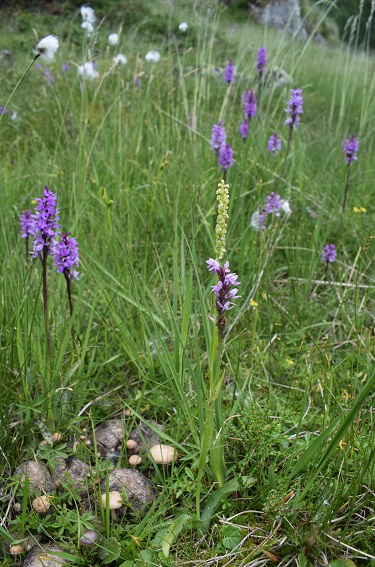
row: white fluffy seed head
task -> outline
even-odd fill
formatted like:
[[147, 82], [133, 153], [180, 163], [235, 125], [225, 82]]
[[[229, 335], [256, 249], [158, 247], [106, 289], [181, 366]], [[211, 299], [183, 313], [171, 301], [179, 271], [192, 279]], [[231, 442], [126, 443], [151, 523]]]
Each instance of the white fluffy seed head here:
[[113, 46], [117, 44], [119, 40], [119, 37], [117, 33], [113, 33], [108, 36], [108, 44], [111, 46]]
[[59, 46], [58, 38], [52, 35], [48, 35], [40, 40], [37, 46], [35, 51], [37, 56], [40, 56], [43, 60], [47, 61], [51, 61], [54, 57], [57, 50]]

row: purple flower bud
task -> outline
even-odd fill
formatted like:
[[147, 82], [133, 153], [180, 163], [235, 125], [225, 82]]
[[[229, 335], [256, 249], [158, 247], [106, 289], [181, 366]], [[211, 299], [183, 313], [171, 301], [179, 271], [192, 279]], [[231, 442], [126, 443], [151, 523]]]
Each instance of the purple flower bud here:
[[268, 196], [266, 198], [266, 212], [269, 214], [275, 214], [276, 217], [280, 216], [281, 200], [279, 195], [273, 192]]
[[358, 139], [355, 134], [352, 134], [345, 140], [343, 148], [343, 152], [345, 153], [345, 158], [348, 165], [349, 167], [352, 162], [352, 161], [357, 160], [358, 144]]
[[52, 85], [55, 81], [54, 77], [51, 72], [49, 68], [47, 66], [44, 71], [44, 76], [48, 84], [48, 85]]
[[53, 247], [53, 252], [55, 261], [55, 265], [58, 273], [63, 273], [66, 279], [78, 279], [78, 271], [71, 271], [72, 267], [79, 265], [78, 247], [76, 239], [72, 237], [69, 238], [70, 233], [68, 232], [64, 234], [59, 232], [60, 242], [55, 241]]
[[268, 141], [267, 150], [273, 154], [271, 155], [276, 155], [281, 149], [281, 140], [277, 132], [274, 132], [270, 137]]
[[141, 86], [141, 80], [139, 75], [137, 75], [134, 80], [134, 86], [138, 88]]
[[243, 110], [245, 115], [249, 117], [255, 117], [257, 112], [257, 106], [255, 94], [253, 90], [251, 88], [244, 96], [244, 108]]
[[23, 238], [27, 238], [30, 236], [34, 235], [36, 223], [30, 210], [26, 210], [20, 215], [21, 231], [21, 237]]
[[234, 78], [235, 71], [235, 67], [232, 61], [230, 59], [224, 71], [224, 75], [223, 76], [224, 82], [233, 83], [235, 79]]
[[218, 156], [220, 151], [221, 146], [225, 143], [226, 139], [226, 133], [224, 125], [221, 119], [220, 121], [219, 119], [218, 123], [213, 126], [212, 130], [211, 143], [211, 147], [215, 152]]
[[7, 114], [8, 110], [6, 109], [4, 105], [3, 105], [1, 106], [0, 107], [0, 115]]
[[322, 255], [321, 257], [322, 261], [324, 261], [328, 263], [331, 263], [335, 261], [337, 255], [336, 248], [334, 244], [327, 244], [329, 245], [325, 245], [322, 251]]
[[243, 120], [241, 124], [240, 123], [239, 131], [240, 135], [244, 141], [247, 139], [249, 132], [249, 124], [248, 117], [245, 115]]
[[63, 66], [63, 70], [64, 72], [68, 72], [70, 68], [70, 65], [67, 63], [66, 62]]
[[298, 125], [300, 121], [299, 114], [303, 114], [303, 98], [302, 89], [291, 89], [291, 97], [287, 104], [289, 106], [284, 110], [290, 115], [284, 123], [284, 124], [288, 125], [292, 128]]
[[233, 151], [230, 145], [228, 144], [222, 144], [219, 154], [219, 164], [224, 172], [226, 172], [233, 164]]
[[257, 61], [256, 66], [257, 70], [261, 75], [264, 71], [266, 66], [267, 60], [267, 52], [266, 47], [263, 46], [258, 49], [257, 56]]

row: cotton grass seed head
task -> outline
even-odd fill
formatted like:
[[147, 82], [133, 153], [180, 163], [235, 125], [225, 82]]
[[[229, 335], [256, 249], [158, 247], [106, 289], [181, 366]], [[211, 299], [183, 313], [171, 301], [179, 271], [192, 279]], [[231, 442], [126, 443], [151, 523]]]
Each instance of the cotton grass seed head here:
[[113, 46], [117, 44], [119, 40], [119, 35], [117, 33], [113, 33], [108, 36], [108, 44], [111, 46]]
[[59, 46], [58, 38], [52, 35], [48, 35], [40, 40], [35, 50], [35, 59], [38, 57], [46, 61], [52, 61]]
[[97, 71], [93, 62], [85, 62], [84, 64], [78, 67], [78, 72], [80, 76], [81, 76], [83, 80], [92, 80], [96, 79], [99, 75], [98, 71]]
[[145, 55], [145, 59], [147, 62], [154, 63], [159, 62], [161, 58], [161, 56], [159, 52], [154, 50], [155, 51], [150, 51]]
[[185, 33], [187, 31], [188, 27], [188, 23], [186, 22], [181, 22], [179, 25], [179, 30]]
[[125, 55], [124, 55], [120, 53], [114, 57], [113, 60], [114, 65], [123, 65], [127, 64], [128, 61]]
[[94, 11], [92, 7], [88, 6], [82, 6], [80, 9], [81, 16], [83, 20], [92, 24], [94, 23], [96, 19]]

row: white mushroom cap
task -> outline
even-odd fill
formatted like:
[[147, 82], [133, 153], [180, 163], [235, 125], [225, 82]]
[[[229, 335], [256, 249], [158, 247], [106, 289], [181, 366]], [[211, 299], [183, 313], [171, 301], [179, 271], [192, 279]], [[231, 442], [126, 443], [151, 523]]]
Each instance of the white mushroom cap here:
[[168, 464], [174, 461], [178, 458], [178, 454], [174, 447], [162, 444], [158, 444], [150, 448], [150, 453], [152, 457], [156, 464]]
[[140, 465], [142, 462], [142, 458], [138, 455], [133, 455], [129, 457], [128, 461], [129, 465], [134, 466]]
[[42, 496], [37, 498], [32, 502], [32, 506], [35, 512], [42, 514], [46, 513], [50, 507], [51, 503], [50, 505], [49, 497], [45, 495]]
[[121, 493], [117, 491], [110, 491], [108, 495], [108, 501], [107, 498], [107, 494], [105, 493], [102, 494], [102, 502], [104, 507], [106, 508], [108, 503], [109, 504], [109, 508], [112, 510], [120, 508], [123, 504], [123, 499], [122, 501]]
[[22, 545], [14, 545], [10, 547], [10, 552], [12, 555], [16, 555], [24, 553], [25, 550], [24, 549]]
[[126, 443], [126, 448], [132, 450], [136, 448], [138, 444], [135, 440], [131, 439], [129, 439]]

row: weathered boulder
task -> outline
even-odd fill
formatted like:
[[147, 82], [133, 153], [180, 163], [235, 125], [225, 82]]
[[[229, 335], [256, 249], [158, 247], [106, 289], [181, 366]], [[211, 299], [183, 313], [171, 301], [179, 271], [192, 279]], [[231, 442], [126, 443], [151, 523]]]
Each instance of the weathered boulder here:
[[280, 30], [284, 30], [291, 34], [295, 35], [300, 39], [305, 41], [308, 36], [307, 32], [303, 25], [299, 0], [272, 0], [262, 7], [252, 7], [252, 12], [254, 17], [258, 23]]

